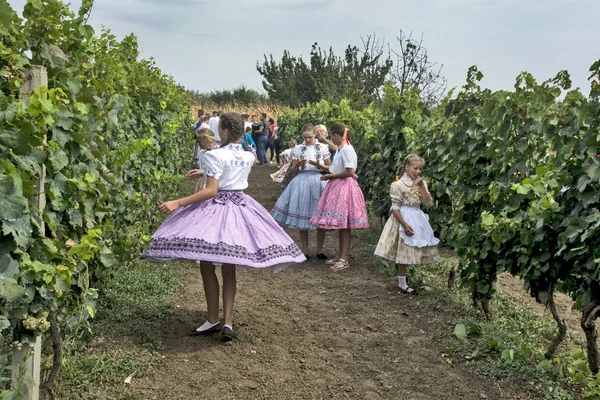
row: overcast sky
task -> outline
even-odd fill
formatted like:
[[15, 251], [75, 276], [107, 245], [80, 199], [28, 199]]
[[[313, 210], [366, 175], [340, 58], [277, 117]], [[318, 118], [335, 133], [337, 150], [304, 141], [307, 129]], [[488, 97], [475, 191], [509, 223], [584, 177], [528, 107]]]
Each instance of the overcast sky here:
[[[341, 55], [348, 44], [361, 45], [361, 36], [373, 33], [394, 45], [400, 29], [423, 37], [431, 60], [444, 64], [442, 72], [451, 87], [463, 86], [468, 66], [476, 64], [484, 75], [483, 85], [492, 89], [510, 89], [520, 71], [530, 71], [539, 82], [552, 77], [560, 70], [568, 69], [575, 85], [581, 87], [584, 94], [589, 94], [588, 71], [591, 64], [600, 57], [600, 0], [278, 0], [96, 0], [90, 21], [97, 31], [104, 25], [120, 38], [133, 31], [138, 38], [142, 57], [155, 57], [159, 67], [187, 88], [202, 91], [229, 89], [242, 85], [262, 91], [261, 77], [256, 70], [256, 62], [263, 59], [263, 54], [272, 54], [279, 60], [285, 48], [293, 55], [307, 57], [314, 42], [326, 48], [333, 46], [335, 53]], [[8, 0], [12, 7], [21, 13], [25, 0]], [[70, 2], [75, 9], [79, 7], [81, 0]]]

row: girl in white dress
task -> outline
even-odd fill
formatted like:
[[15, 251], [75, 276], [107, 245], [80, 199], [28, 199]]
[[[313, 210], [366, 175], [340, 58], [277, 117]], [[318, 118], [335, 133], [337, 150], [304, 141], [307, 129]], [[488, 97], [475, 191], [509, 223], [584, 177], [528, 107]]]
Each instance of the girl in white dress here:
[[432, 206], [432, 197], [428, 190], [426, 181], [420, 177], [425, 162], [423, 158], [415, 154], [409, 154], [405, 160], [404, 165], [405, 174], [391, 185], [390, 192], [392, 203], [392, 214], [384, 227], [374, 254], [396, 263], [400, 290], [404, 293], [411, 294], [416, 292], [408, 286], [406, 278], [407, 266], [440, 261], [437, 245], [440, 239], [435, 238], [433, 231], [429, 223], [429, 218], [420, 208], [421, 203], [427, 206]]

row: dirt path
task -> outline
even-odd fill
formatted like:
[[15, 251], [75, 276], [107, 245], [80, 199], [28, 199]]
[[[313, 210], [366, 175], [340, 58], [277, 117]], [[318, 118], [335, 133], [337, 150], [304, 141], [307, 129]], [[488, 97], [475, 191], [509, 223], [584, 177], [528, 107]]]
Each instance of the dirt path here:
[[[267, 270], [239, 269], [235, 317], [235, 328], [241, 339], [230, 344], [220, 343], [218, 335], [207, 337], [191, 337], [187, 334], [202, 322], [206, 314], [204, 298], [198, 267], [190, 266], [188, 279], [175, 312], [161, 333], [165, 358], [144, 377], [132, 381], [129, 392], [137, 399], [464, 399], [497, 399], [518, 397], [518, 388], [503, 387], [476, 374], [467, 366], [450, 366], [441, 356], [442, 343], [437, 343], [433, 332], [428, 331], [427, 321], [431, 316], [419, 306], [418, 297], [401, 295], [394, 289], [393, 282], [375, 270], [373, 266], [374, 259], [367, 250], [360, 251], [360, 243], [355, 243], [353, 250], [357, 255], [348, 270], [335, 273], [322, 263], [310, 262], [274, 274]], [[281, 190], [270, 181], [268, 174], [275, 171], [273, 167], [256, 166], [251, 176], [251, 187], [246, 191], [270, 210]], [[326, 250], [333, 255], [338, 236], [332, 233], [327, 239]], [[299, 240], [297, 233], [291, 232], [292, 237]]]

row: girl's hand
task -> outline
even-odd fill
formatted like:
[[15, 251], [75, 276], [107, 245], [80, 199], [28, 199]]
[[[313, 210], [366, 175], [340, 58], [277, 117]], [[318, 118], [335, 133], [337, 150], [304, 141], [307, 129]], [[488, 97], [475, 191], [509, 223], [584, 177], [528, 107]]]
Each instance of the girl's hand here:
[[415, 233], [414, 232], [411, 227], [407, 224], [406, 223], [402, 225], [404, 231], [407, 236], [411, 236]]
[[307, 160], [300, 160], [298, 163], [299, 167], [302, 169], [306, 168]]
[[320, 178], [321, 181], [326, 181], [331, 179], [332, 175], [330, 174], [324, 174], [326, 175], [322, 175]]
[[203, 171], [199, 169], [194, 169], [187, 172], [186, 177], [187, 179], [194, 180], [198, 178], [203, 175]]
[[169, 201], [164, 203], [159, 206], [160, 211], [168, 214], [174, 211], [180, 207], [178, 200], [172, 200], [174, 201]]
[[414, 185], [415, 184], [420, 187], [424, 187], [424, 181], [421, 177], [417, 177], [414, 181]]
[[323, 167], [317, 162], [312, 160], [311, 160], [309, 160], [308, 163], [320, 169]]

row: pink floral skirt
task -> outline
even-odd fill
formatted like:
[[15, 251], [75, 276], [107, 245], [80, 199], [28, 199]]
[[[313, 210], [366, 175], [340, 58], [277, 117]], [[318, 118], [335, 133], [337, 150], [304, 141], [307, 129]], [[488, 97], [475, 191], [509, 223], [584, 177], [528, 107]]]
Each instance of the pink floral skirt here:
[[356, 174], [354, 177], [339, 179], [333, 179], [328, 182], [318, 204], [317, 208], [310, 221], [310, 223], [320, 229], [329, 230], [352, 229], [369, 229], [367, 210], [363, 194], [357, 182]]

